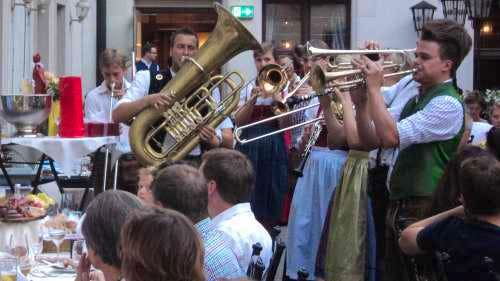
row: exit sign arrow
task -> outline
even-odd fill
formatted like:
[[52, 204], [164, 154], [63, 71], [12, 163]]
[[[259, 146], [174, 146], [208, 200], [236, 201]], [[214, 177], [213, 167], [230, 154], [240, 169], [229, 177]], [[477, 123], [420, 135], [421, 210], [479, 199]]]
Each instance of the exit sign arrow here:
[[232, 6], [231, 9], [231, 13], [236, 17], [239, 19], [252, 19], [254, 16], [254, 6]]

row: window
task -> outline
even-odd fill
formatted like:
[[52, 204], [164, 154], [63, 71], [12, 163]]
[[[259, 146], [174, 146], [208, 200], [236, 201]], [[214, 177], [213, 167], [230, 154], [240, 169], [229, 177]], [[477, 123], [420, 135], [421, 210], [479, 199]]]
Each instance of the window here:
[[264, 0], [263, 33], [266, 41], [272, 41], [281, 49], [291, 49], [296, 43], [303, 43], [312, 39], [320, 39], [326, 42], [331, 48], [342, 49], [348, 49], [350, 46], [350, 0], [325, 1], [313, 0], [290, 1], [284, 0]]

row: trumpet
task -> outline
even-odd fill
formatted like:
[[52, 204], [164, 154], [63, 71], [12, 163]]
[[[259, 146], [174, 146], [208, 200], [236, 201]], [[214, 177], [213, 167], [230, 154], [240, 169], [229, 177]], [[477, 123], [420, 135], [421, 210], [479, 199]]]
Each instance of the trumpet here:
[[370, 50], [366, 49], [362, 50], [342, 50], [324, 49], [313, 47], [308, 41], [306, 44], [306, 53], [311, 56], [333, 56], [333, 61], [334, 62], [330, 61], [330, 68], [335, 69], [344, 69], [350, 63], [336, 63], [335, 61], [337, 60], [336, 56], [345, 55], [381, 55], [385, 54], [387, 55], [391, 54], [392, 55], [396, 54], [401, 56], [401, 65], [411, 65], [413, 60], [412, 55], [416, 52], [416, 48], [410, 49], [382, 49]]
[[[320, 66], [315, 66], [311, 72], [311, 87], [320, 95], [327, 91], [331, 91], [335, 88], [341, 91], [346, 91], [363, 86], [366, 82], [361, 70], [357, 69], [339, 71], [325, 72]], [[384, 78], [388, 78], [396, 76], [404, 76], [416, 72], [413, 68], [404, 70], [400, 70], [400, 65], [389, 63], [382, 66], [385, 71], [395, 71], [393, 72], [384, 74]], [[348, 81], [341, 81], [345, 79]]]

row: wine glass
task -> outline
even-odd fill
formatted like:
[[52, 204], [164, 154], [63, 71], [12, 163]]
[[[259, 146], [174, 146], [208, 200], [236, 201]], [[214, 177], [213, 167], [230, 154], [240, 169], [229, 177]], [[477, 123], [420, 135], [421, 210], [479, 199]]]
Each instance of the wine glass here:
[[66, 233], [64, 230], [60, 229], [58, 229], [50, 228], [47, 232], [47, 240], [50, 240], [56, 247], [56, 260], [59, 260], [60, 248], [60, 246], [64, 240], [66, 235]]
[[66, 215], [70, 211], [76, 210], [76, 205], [74, 199], [74, 194], [72, 193], [66, 192], [62, 194], [61, 202], [60, 213], [62, 213]]
[[43, 243], [44, 237], [43, 230], [41, 227], [34, 238], [33, 236], [29, 244], [29, 249], [33, 259], [34, 260], [36, 261], [37, 257], [42, 253], [43, 249]]
[[87, 252], [87, 249], [85, 240], [75, 240], [73, 244], [71, 257], [73, 264], [75, 268], [77, 267], [80, 261], [82, 255]]
[[10, 254], [14, 256], [18, 260], [28, 255], [28, 245], [26, 240], [26, 236], [25, 234], [21, 235], [17, 235], [11, 234], [9, 241], [9, 250]]

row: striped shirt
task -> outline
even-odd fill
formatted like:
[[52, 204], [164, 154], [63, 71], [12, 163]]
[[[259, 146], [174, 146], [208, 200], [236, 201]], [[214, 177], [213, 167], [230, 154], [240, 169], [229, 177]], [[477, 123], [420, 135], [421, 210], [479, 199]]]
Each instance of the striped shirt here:
[[204, 268], [207, 281], [216, 281], [219, 279], [224, 278], [228, 279], [237, 278], [244, 276], [240, 268], [235, 255], [230, 248], [229, 239], [224, 233], [215, 229], [209, 218], [207, 218], [195, 224], [195, 226], [199, 233], [203, 242], [205, 251], [204, 264]]

